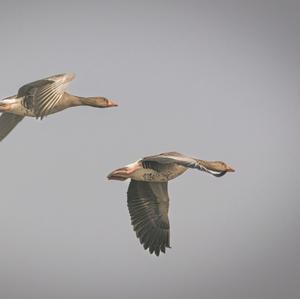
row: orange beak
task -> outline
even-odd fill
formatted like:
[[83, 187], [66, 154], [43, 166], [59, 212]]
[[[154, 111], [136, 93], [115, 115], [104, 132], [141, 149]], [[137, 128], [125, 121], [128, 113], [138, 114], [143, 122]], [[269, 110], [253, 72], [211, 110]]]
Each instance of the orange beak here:
[[117, 107], [118, 105], [118, 104], [111, 100], [108, 100], [107, 107]]
[[228, 165], [227, 164], [226, 171], [229, 172], [235, 172], [235, 170], [231, 167]]

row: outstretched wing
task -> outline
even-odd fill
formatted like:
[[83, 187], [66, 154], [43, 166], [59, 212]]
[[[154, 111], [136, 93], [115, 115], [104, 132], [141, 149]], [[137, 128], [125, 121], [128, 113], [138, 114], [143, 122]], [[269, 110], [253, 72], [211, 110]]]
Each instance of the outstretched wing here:
[[21, 87], [18, 92], [18, 97], [23, 97], [23, 105], [28, 109], [32, 110], [36, 117], [40, 117], [42, 119], [45, 115], [49, 114], [54, 106], [58, 104], [62, 97], [70, 81], [74, 79], [75, 75], [71, 73], [66, 73], [53, 76], [47, 78], [32, 82]]
[[[192, 168], [207, 172], [217, 177], [220, 177], [224, 175], [228, 171], [220, 171], [213, 169], [210, 168], [203, 163], [206, 162], [207, 164], [207, 161], [199, 160], [189, 157], [177, 152], [166, 152], [168, 153], [163, 153], [158, 155], [150, 156], [146, 157], [141, 160], [141, 162], [144, 168], [150, 168], [155, 170], [160, 171], [160, 169], [164, 167], [164, 165], [174, 163], [188, 168]], [[214, 162], [209, 162], [212, 163], [216, 163]]]
[[175, 163], [182, 166], [189, 168], [195, 168], [200, 169], [200, 166], [195, 159], [189, 157], [177, 152], [168, 152], [166, 153], [162, 153], [158, 155], [150, 156], [146, 157], [141, 160], [142, 163], [145, 168], [151, 168], [155, 169], [160, 164], [170, 164]]
[[137, 181], [131, 179], [127, 194], [127, 202], [132, 224], [138, 238], [139, 238], [145, 249], [149, 249], [150, 253], [154, 252], [158, 256], [161, 252], [165, 253], [166, 247], [170, 247], [169, 234], [169, 227], [168, 210], [169, 206], [168, 187], [167, 182], [160, 183]]
[[2, 141], [16, 126], [24, 117], [22, 116], [17, 115], [9, 113], [2, 113], [2, 114], [0, 117], [0, 141]]

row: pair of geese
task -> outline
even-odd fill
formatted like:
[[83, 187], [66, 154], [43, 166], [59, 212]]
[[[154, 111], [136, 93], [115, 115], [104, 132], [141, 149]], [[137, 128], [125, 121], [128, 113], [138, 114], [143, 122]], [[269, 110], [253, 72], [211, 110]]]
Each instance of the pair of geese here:
[[[131, 179], [128, 189], [127, 196], [127, 202], [132, 224], [138, 238], [145, 249], [149, 249], [150, 253], [154, 253], [158, 256], [161, 252], [165, 253], [166, 248], [170, 246], [170, 228], [168, 216], [169, 203], [168, 188], [168, 181], [173, 179], [182, 174], [189, 168], [200, 170], [217, 177], [221, 177], [228, 172], [232, 172], [235, 170], [222, 161], [207, 161], [189, 157], [177, 152], [169, 152], [146, 157], [124, 167], [115, 170], [108, 175], [108, 180], [119, 180], [123, 181], [129, 178]], [[6, 98], [0, 101], [0, 141], [4, 139], [16, 126], [25, 116], [35, 117], [41, 119], [46, 116], [63, 110], [67, 108], [78, 106], [89, 106], [101, 108], [106, 108], [118, 106], [116, 103], [103, 97], [81, 97], [72, 95], [66, 92], [67, 85], [75, 78], [74, 74], [67, 73], [53, 76], [30, 83], [23, 86], [19, 89], [17, 95]]]

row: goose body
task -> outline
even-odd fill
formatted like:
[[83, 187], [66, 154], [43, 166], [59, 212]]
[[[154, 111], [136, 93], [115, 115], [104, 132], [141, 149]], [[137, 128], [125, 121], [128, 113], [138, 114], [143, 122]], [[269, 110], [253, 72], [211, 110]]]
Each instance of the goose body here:
[[131, 179], [127, 193], [127, 202], [132, 224], [138, 238], [145, 249], [149, 249], [150, 253], [154, 252], [158, 256], [161, 252], [165, 253], [166, 247], [170, 247], [170, 240], [169, 233], [170, 229], [168, 215], [169, 204], [168, 185], [168, 181], [173, 179], [184, 173], [187, 169], [192, 168], [206, 172], [218, 177], [222, 176], [228, 172], [234, 172], [233, 168], [221, 161], [208, 161], [192, 158], [176, 152], [170, 152], [146, 157], [124, 167], [115, 170], [108, 175], [108, 180], [122, 180]]
[[[159, 170], [154, 166], [150, 167], [141, 159], [126, 166], [127, 171], [131, 172], [130, 178], [137, 181], [156, 182], [166, 182], [175, 178], [185, 172], [188, 168], [184, 166], [178, 165], [174, 163], [170, 164], [161, 165]], [[125, 179], [121, 177], [118, 179], [122, 180]]]
[[89, 106], [101, 108], [115, 107], [117, 104], [103, 97], [81, 97], [70, 94], [66, 92], [66, 89], [69, 84], [75, 77], [75, 75], [71, 73], [66, 73], [64, 74], [60, 74], [26, 84], [19, 89], [17, 95], [6, 98], [0, 101], [0, 113], [2, 113], [0, 120], [0, 141], [5, 138], [14, 127], [25, 117], [33, 117], [41, 119], [48, 115], [59, 112], [70, 107], [81, 106]]

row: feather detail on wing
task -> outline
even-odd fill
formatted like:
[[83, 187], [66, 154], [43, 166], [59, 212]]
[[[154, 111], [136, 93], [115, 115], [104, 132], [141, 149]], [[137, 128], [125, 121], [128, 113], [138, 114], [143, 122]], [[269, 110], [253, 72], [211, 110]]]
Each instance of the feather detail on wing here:
[[53, 108], [58, 104], [62, 97], [66, 89], [70, 82], [74, 79], [75, 75], [70, 73], [66, 73], [53, 76], [33, 82], [27, 84], [21, 87], [18, 92], [18, 97], [23, 97], [23, 105], [28, 109], [32, 110], [36, 117], [42, 119], [46, 115], [50, 113]]
[[194, 168], [199, 169], [200, 166], [197, 162], [197, 160], [184, 155], [177, 152], [166, 152], [168, 153], [164, 153], [157, 155], [151, 156], [147, 156], [140, 161], [149, 167], [150, 169], [152, 164], [154, 168], [156, 164], [168, 164], [175, 163], [182, 166], [189, 168]]
[[150, 253], [154, 252], [158, 256], [161, 252], [165, 253], [166, 247], [170, 247], [169, 226], [168, 212], [169, 202], [167, 182], [161, 183], [144, 182], [140, 181], [131, 180], [127, 194], [127, 199], [128, 207], [131, 218], [131, 222], [138, 238], [139, 238], [145, 249], [149, 249]]

